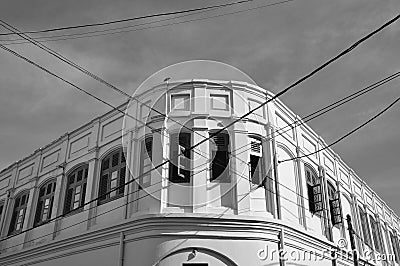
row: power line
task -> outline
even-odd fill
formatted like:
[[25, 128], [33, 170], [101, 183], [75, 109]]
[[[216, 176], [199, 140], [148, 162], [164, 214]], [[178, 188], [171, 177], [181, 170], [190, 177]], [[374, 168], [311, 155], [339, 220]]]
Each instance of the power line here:
[[337, 55], [327, 61], [308, 74], [299, 79], [298, 80], [279, 92], [274, 96], [268, 100], [241, 116], [237, 119], [211, 134], [208, 138], [201, 141], [187, 149], [189, 150], [193, 149], [197, 147], [209, 139], [217, 135], [228, 128], [256, 111], [264, 106], [268, 103], [283, 95], [296, 86], [309, 78], [340, 58], [349, 53], [359, 45], [364, 42], [368, 39], [396, 21], [400, 18], [400, 14], [395, 17], [387, 22], [377, 29], [368, 34]]
[[[174, 15], [179, 14], [187, 13], [204, 10], [215, 9], [246, 3], [256, 1], [254, 0], [243, 0], [239, 1], [229, 3], [207, 6], [199, 8], [195, 8], [177, 11], [152, 14], [137, 17], [115, 20], [97, 23], [83, 24], [73, 26], [69, 26], [53, 28], [31, 31], [26, 31], [22, 33], [26, 34], [37, 33], [42, 33], [58, 31], [74, 29], [80, 28], [95, 27], [108, 25], [113, 24], [145, 19], [157, 17]], [[0, 36], [15, 35], [15, 33], [0, 33]]]
[[[209, 16], [201, 18], [187, 20], [148, 27], [139, 28], [128, 30], [114, 31], [112, 30], [120, 29], [135, 27], [142, 25], [153, 24], [167, 20], [171, 20], [182, 17], [193, 15], [194, 14], [184, 15], [175, 17], [161, 20], [134, 25], [122, 27], [111, 29], [94, 31], [85, 33], [67, 34], [53, 36], [43, 37], [37, 37], [33, 39], [43, 42], [60, 41], [64, 40], [77, 39], [92, 37], [102, 36], [122, 33], [152, 29], [157, 28], [174, 25], [182, 24], [190, 22], [199, 21], [216, 18], [220, 17], [259, 9], [291, 2], [296, 0], [286, 0], [282, 1], [246, 9], [232, 12], [225, 13], [217, 15]], [[2, 44], [5, 45], [20, 44], [29, 43], [25, 41], [17, 42], [13, 41], [24, 39], [14, 39], [12, 40], [0, 40], [0, 41], [7, 42]], [[193, 13], [196, 14], [203, 13], [208, 11], [200, 11], [202, 12]], [[94, 32], [100, 32], [96, 34], [90, 34]], [[101, 33], [105, 31], [107, 33]], [[112, 31], [114, 32], [108, 32]]]
[[392, 107], [400, 100], [400, 96], [392, 102], [378, 113], [360, 125], [344, 135], [332, 143], [314, 152], [304, 155], [295, 157], [290, 159], [286, 159], [281, 161], [278, 162], [281, 163], [310, 156], [322, 151], [336, 144], [347, 137], [354, 133], [376, 119], [391, 108]]
[[[287, 132], [308, 122], [321, 116], [326, 113], [335, 109], [347, 103], [384, 85], [395, 79], [400, 77], [400, 70], [374, 83], [367, 86], [362, 89], [357, 91], [321, 108], [320, 109], [309, 114], [302, 118], [294, 120], [293, 122], [281, 128], [277, 129], [275, 133], [278, 136], [282, 135]], [[236, 151], [240, 150], [251, 144], [246, 144], [233, 150]], [[266, 137], [267, 138], [271, 137], [271, 134], [267, 134]], [[248, 151], [247, 149], [242, 152]]]
[[[76, 88], [102, 102], [110, 106], [114, 109], [121, 111], [120, 109], [114, 107], [110, 104], [101, 99], [94, 95], [80, 88], [74, 84], [66, 80], [50, 71], [28, 59], [22, 56], [10, 49], [9, 49], [3, 45], [0, 45], [1, 48], [21, 58], [48, 73], [62, 80], [75, 88]], [[283, 94], [285, 92], [296, 85], [309, 77], [341, 56], [337, 56], [333, 59], [332, 59], [308, 75], [301, 79], [293, 85], [290, 86], [286, 89], [279, 93], [275, 96], [273, 98]], [[388, 25], [394, 22], [400, 16], [387, 23], [379, 29], [368, 35], [362, 39], [350, 48], [352, 48], [348, 52], [355, 48], [359, 44], [363, 41], [367, 39], [368, 36], [371, 36]], [[149, 172], [160, 167], [169, 161], [168, 159], [167, 161], [148, 171]], [[247, 116], [253, 112], [258, 109], [264, 105], [260, 105], [260, 106], [252, 110]], [[187, 149], [189, 150], [193, 149], [200, 144], [199, 143]], [[125, 185], [133, 181], [133, 180], [125, 183]], [[343, 51], [341, 54], [344, 55]], [[237, 120], [233, 122], [234, 124]], [[208, 140], [211, 136], [207, 138]], [[147, 173], [146, 171], [143, 175]], [[217, 133], [213, 133], [216, 135]], [[400, 98], [396, 99], [399, 100]], [[272, 99], [268, 100], [271, 101]], [[394, 105], [395, 101], [393, 104]]]

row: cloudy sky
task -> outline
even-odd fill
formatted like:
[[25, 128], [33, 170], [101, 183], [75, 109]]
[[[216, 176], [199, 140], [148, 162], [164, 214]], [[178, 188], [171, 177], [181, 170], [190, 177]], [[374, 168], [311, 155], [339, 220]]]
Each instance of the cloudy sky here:
[[[45, 44], [131, 94], [147, 77], [163, 67], [186, 60], [207, 59], [228, 63], [244, 71], [260, 85], [276, 92], [293, 82], [333, 56], [353, 42], [395, 16], [400, 11], [400, 2], [396, 0], [296, 0], [279, 5], [254, 9], [274, 2], [273, 0], [256, 0], [251, 3], [140, 26], [148, 28], [120, 33], [49, 42]], [[6, 52], [0, 49], [0, 170], [20, 158], [110, 109]], [[352, 52], [282, 97], [283, 101], [296, 113], [303, 116], [388, 75], [400, 70], [400, 23], [399, 21]], [[2, 0], [0, 18], [21, 30], [37, 30], [72, 25], [92, 23], [229, 2], [225, 0], [214, 1], [206, 0], [179, 1], [77, 0], [62, 1], [42, 0], [31, 1], [12, 0]], [[400, 186], [400, 104], [374, 122], [335, 146], [334, 150], [400, 215]], [[329, 143], [335, 140], [372, 116], [400, 94], [400, 81], [396, 80], [343, 107], [310, 122], [311, 127]], [[116, 105], [124, 101], [123, 97], [28, 44], [22, 43], [8, 46]], [[82, 33], [91, 30], [101, 30], [155, 21], [153, 20], [138, 21], [105, 27], [31, 35], [35, 37]], [[7, 37], [2, 36], [0, 43], [15, 43], [12, 36]], [[238, 13], [196, 21], [201, 18], [234, 12]], [[176, 23], [167, 27], [158, 25]], [[246, 9], [254, 10], [238, 12]], [[187, 20], [195, 21], [180, 23]]]

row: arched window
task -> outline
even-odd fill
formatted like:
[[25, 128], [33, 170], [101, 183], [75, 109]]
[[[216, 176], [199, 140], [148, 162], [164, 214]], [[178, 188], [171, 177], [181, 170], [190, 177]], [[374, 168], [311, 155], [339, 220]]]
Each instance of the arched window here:
[[39, 196], [36, 211], [34, 223], [34, 226], [36, 226], [46, 222], [51, 218], [52, 206], [53, 208], [54, 195], [56, 186], [56, 182], [57, 181], [53, 180], [51, 181], [46, 183], [39, 188]]
[[120, 197], [124, 195], [125, 183], [125, 179], [126, 163], [124, 154], [122, 148], [111, 153], [102, 160], [101, 164], [101, 168], [99, 190], [99, 205], [107, 201], [115, 199]]
[[309, 207], [309, 211], [313, 214], [317, 213], [323, 209], [322, 200], [322, 191], [321, 187], [320, 180], [315, 173], [309, 166], [305, 166], [305, 173], [307, 188]]
[[26, 212], [26, 208], [28, 203], [29, 193], [29, 191], [26, 191], [15, 198], [13, 211], [9, 228], [9, 232], [8, 234], [10, 235], [18, 233], [22, 230]]
[[86, 164], [79, 167], [72, 172], [68, 174], [67, 180], [67, 184], [65, 200], [64, 205], [64, 214], [68, 214], [73, 210], [82, 210], [80, 209], [84, 204], [85, 196], [87, 183], [88, 171], [88, 165]]
[[[212, 144], [210, 148], [212, 161], [211, 164], [211, 174], [210, 181], [230, 182], [229, 169], [229, 152], [230, 150], [229, 135], [226, 131], [222, 131], [212, 137], [211, 142]], [[210, 134], [214, 134], [215, 131], [211, 131]]]

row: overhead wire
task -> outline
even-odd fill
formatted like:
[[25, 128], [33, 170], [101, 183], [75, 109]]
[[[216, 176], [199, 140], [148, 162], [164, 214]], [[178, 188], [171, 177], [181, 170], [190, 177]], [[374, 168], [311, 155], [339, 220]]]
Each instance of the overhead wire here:
[[[381, 26], [380, 28], [369, 34], [335, 57], [330, 60], [310, 73], [282, 91], [266, 102], [265, 101], [264, 105], [269, 101], [281, 95], [298, 84], [311, 76], [319, 71], [323, 68], [339, 58], [345, 54], [346, 54], [352, 50], [361, 43], [384, 28], [392, 23], [398, 19], [400, 15]], [[1, 48], [21, 58], [48, 73], [60, 79], [74, 87], [86, 93], [86, 94], [94, 96], [98, 100], [110, 106], [110, 104], [80, 88], [74, 84], [68, 81], [48, 70], [28, 59], [9, 49], [3, 45], [0, 45]], [[386, 108], [379, 114], [375, 116], [368, 121], [371, 121], [387, 110], [397, 102], [400, 98], [398, 99]], [[253, 109], [248, 113], [241, 117], [240, 120], [252, 113], [263, 106], [263, 103], [261, 105]], [[188, 150], [193, 150], [196, 146], [200, 145], [201, 140], [200, 142], [189, 148]], [[157, 166], [156, 169], [159, 167], [170, 161], [168, 160], [163, 163]], [[230, 124], [233, 124], [239, 121], [235, 119], [235, 121]], [[218, 134], [218, 130], [217, 132], [212, 134], [216, 135]], [[351, 132], [355, 132], [359, 127]], [[222, 132], [223, 129], [219, 131]], [[150, 169], [151, 171], [155, 169]], [[212, 137], [210, 136], [208, 139]]]
[[[177, 11], [167, 12], [152, 14], [136, 17], [121, 19], [95, 23], [79, 24], [81, 25], [68, 26], [53, 28], [38, 30], [25, 31], [24, 34], [41, 33], [51, 32], [82, 28], [93, 27], [103, 26], [113, 24], [139, 20], [157, 17], [174, 15], [178, 14], [189, 13], [197, 11], [222, 8], [255, 1], [257, 0], [243, 0], [239, 1], [233, 2], [208, 6], [198, 8], [194, 8]], [[14, 35], [14, 33], [0, 33], [0, 36]]]
[[[376, 89], [382, 86], [391, 81], [400, 77], [400, 71], [398, 71], [357, 91], [340, 99], [317, 110], [309, 114], [302, 118], [296, 119], [291, 123], [283, 127], [277, 128], [274, 133], [278, 136], [282, 135], [308, 122], [321, 116], [326, 113], [335, 109], [355, 99]], [[245, 147], [251, 145], [249, 143], [238, 147], [234, 151], [239, 151]], [[273, 134], [269, 133], [264, 138], [269, 138]]]
[[[97, 34], [84, 33], [70, 34], [71, 35], [66, 34], [64, 35], [68, 37], [62, 37], [62, 35], [56, 36], [42, 37], [38, 37], [32, 38], [42, 43], [47, 42], [67, 40], [78, 39], [84, 38], [101, 36], [117, 34], [144, 30], [182, 24], [191, 22], [200, 21], [221, 17], [225, 16], [259, 9], [291, 2], [296, 0], [286, 0], [277, 2], [246, 9], [237, 11], [199, 18], [158, 25], [153, 26], [149, 27], [138, 28], [129, 30], [125, 30], [109, 32], [107, 31], [112, 31], [112, 29], [108, 30], [99, 30]], [[29, 42], [26, 41], [1, 40], [0, 41], [4, 41], [3, 45], [24, 44]], [[177, 17], [145, 23], [142, 24], [151, 24], [160, 22], [168, 20], [171, 20], [185, 16], [177, 16]], [[136, 27], [139, 25], [133, 25], [120, 28], [125, 28]], [[202, 11], [197, 13], [203, 13]], [[192, 13], [188, 15], [193, 15]], [[107, 32], [105, 33], [100, 33], [102, 32]]]
[[194, 149], [209, 139], [219, 134], [236, 123], [242, 120], [251, 114], [258, 110], [264, 106], [268, 103], [276, 99], [284, 94], [288, 92], [296, 86], [303, 82], [322, 70], [329, 65], [345, 55], [349, 53], [362, 43], [395, 22], [400, 18], [400, 14], [385, 23], [381, 26], [375, 30], [369, 33], [360, 39], [338, 54], [307, 74], [276, 94], [274, 96], [262, 103], [258, 106], [252, 109], [248, 112], [238, 117], [238, 118], [212, 133], [208, 138], [200, 141], [196, 144], [190, 147], [188, 150]]

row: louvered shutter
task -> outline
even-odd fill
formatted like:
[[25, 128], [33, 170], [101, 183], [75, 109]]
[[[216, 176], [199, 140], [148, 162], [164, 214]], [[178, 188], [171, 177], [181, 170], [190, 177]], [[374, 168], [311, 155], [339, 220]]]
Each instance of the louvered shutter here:
[[211, 164], [211, 181], [218, 179], [218, 181], [226, 182], [229, 181], [229, 176], [226, 168], [228, 167], [229, 161], [229, 152], [228, 154], [229, 146], [229, 135], [226, 133], [219, 133], [212, 138], [215, 145], [212, 149], [212, 156], [213, 160]]
[[16, 225], [17, 215], [18, 217], [18, 212], [14, 206], [14, 210], [12, 215], [10, 224], [9, 229], [9, 235], [13, 233]]
[[309, 202], [309, 210], [311, 213], [315, 213], [315, 206], [314, 195], [313, 186], [309, 183], [307, 183], [308, 200]]
[[80, 206], [83, 206], [85, 202], [86, 186], [88, 185], [85, 183], [84, 182], [81, 196], [81, 199]]
[[35, 217], [34, 224], [36, 224], [40, 223], [41, 219], [42, 210], [43, 206], [43, 200], [39, 199], [37, 206], [36, 211]]
[[119, 184], [118, 194], [121, 195], [125, 194], [124, 193], [125, 185], [125, 179], [126, 167], [124, 167], [120, 169]]
[[100, 201], [106, 199], [107, 195], [106, 195], [108, 187], [108, 174], [105, 174], [101, 176], [99, 187], [99, 199]]
[[250, 154], [255, 156], [262, 157], [262, 145], [260, 140], [252, 139], [250, 145], [251, 147]]
[[65, 199], [64, 210], [64, 214], [67, 214], [70, 210], [71, 212], [71, 203], [73, 195], [73, 190], [74, 190], [73, 188], [69, 188], [67, 191]]

